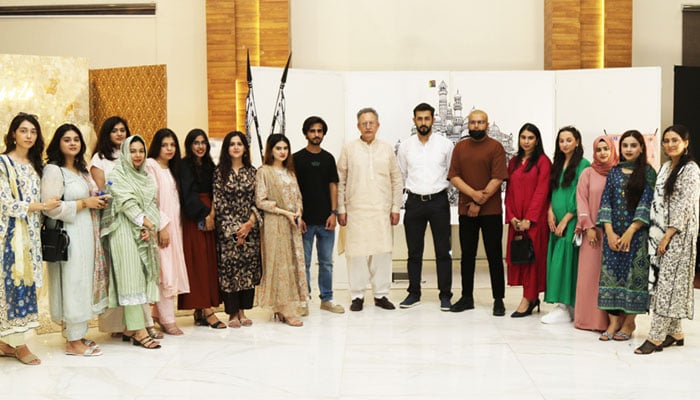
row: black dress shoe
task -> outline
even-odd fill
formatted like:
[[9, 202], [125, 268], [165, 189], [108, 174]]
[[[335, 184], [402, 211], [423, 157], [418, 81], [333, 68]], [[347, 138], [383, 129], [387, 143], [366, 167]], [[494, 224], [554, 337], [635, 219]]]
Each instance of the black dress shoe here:
[[462, 297], [455, 303], [450, 307], [450, 311], [453, 312], [461, 312], [467, 310], [474, 309], [474, 302], [473, 298], [468, 298]]
[[494, 300], [493, 311], [493, 315], [496, 316], [505, 316], [506, 310], [505, 311], [505, 306], [502, 299], [496, 299]]
[[395, 307], [385, 296], [381, 298], [375, 298], [374, 301], [375, 306], [388, 310], [393, 310], [396, 308]]
[[362, 311], [364, 299], [362, 298], [356, 298], [354, 299], [353, 299], [351, 304], [350, 306], [350, 310], [353, 311]]

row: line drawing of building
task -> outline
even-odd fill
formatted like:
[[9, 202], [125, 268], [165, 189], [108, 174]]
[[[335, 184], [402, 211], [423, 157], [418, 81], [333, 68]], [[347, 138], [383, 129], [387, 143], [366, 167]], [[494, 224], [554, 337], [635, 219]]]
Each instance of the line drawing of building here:
[[[468, 137], [468, 133], [467, 118], [463, 114], [462, 96], [458, 89], [453, 98], [453, 106], [448, 100], [448, 87], [444, 80], [438, 85], [438, 104], [434, 118], [432, 130], [434, 134], [439, 134], [446, 137], [456, 145], [459, 141]], [[508, 162], [513, 156], [517, 154], [517, 147], [514, 146], [512, 133], [504, 133], [496, 123], [494, 119], [487, 131], [487, 135], [501, 143], [506, 153], [506, 162]], [[458, 202], [458, 191], [451, 184], [448, 190], [448, 196], [451, 206], [457, 206]], [[410, 135], [417, 135], [417, 129], [414, 124], [411, 128]], [[398, 140], [393, 148], [396, 154], [402, 140]], [[502, 191], [505, 191], [505, 181], [502, 186]], [[476, 109], [473, 105], [470, 112]]]

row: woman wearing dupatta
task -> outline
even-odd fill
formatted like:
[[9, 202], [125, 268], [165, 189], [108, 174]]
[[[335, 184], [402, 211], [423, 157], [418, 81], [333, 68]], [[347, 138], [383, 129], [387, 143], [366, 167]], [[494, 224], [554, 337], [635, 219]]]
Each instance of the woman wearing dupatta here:
[[160, 348], [160, 344], [151, 338], [147, 332], [144, 313], [141, 305], [158, 301], [159, 263], [157, 249], [157, 234], [159, 226], [159, 212], [156, 202], [157, 189], [153, 180], [145, 171], [146, 150], [145, 143], [139, 135], [127, 137], [121, 147], [121, 155], [116, 166], [106, 178], [113, 182], [109, 189], [112, 199], [102, 218], [102, 236], [108, 236], [112, 263], [109, 290], [110, 307], [123, 306], [126, 329], [123, 335], [125, 341], [131, 338], [134, 345], [139, 345], [148, 349]]
[[278, 320], [291, 326], [302, 326], [303, 322], [299, 318], [297, 308], [307, 299], [308, 293], [305, 271], [302, 237], [298, 222], [302, 214], [302, 201], [301, 194], [294, 171], [288, 137], [281, 134], [269, 135], [266, 145], [264, 163], [257, 171], [255, 197], [256, 208], [264, 211], [262, 239], [263, 273], [261, 282], [256, 293], [258, 304], [262, 307], [271, 307]]
[[[598, 309], [598, 295], [602, 258], [602, 230], [596, 226], [600, 202], [609, 170], [618, 163], [618, 156], [613, 139], [608, 136], [599, 136], [593, 142], [593, 162], [590, 168], [586, 168], [579, 178], [576, 194], [578, 221], [576, 227], [576, 233], [582, 235], [583, 239], [579, 249], [579, 257], [574, 319], [574, 326], [579, 329], [602, 331], [607, 329], [609, 320], [606, 312]], [[608, 336], [601, 336], [599, 340], [609, 340]]]
[[100, 240], [98, 209], [103, 209], [108, 203], [107, 196], [97, 196], [98, 188], [88, 172], [84, 156], [86, 148], [82, 134], [76, 126], [69, 124], [63, 124], [57, 129], [47, 149], [48, 163], [44, 168], [42, 180], [42, 198], [62, 198], [61, 206], [43, 213], [48, 217], [63, 221], [64, 227], [72, 242], [68, 249], [68, 259], [64, 262], [48, 262], [49, 278], [49, 293], [51, 317], [54, 322], [62, 326], [62, 333], [66, 340], [66, 355], [99, 356], [102, 352], [95, 342], [85, 339], [88, 329], [88, 321], [104, 311], [107, 305], [108, 268]]
[[20, 113], [11, 121], [7, 134], [4, 139], [6, 151], [0, 157], [0, 247], [0, 259], [2, 266], [0, 270], [0, 356], [16, 357], [20, 362], [30, 365], [38, 365], [42, 361], [27, 348], [23, 333], [39, 326], [37, 305], [36, 288], [42, 286], [42, 256], [40, 239], [41, 211], [55, 209], [61, 202], [57, 199], [50, 199], [42, 203], [40, 199], [40, 175], [42, 171], [41, 158], [44, 146], [40, 126], [35, 115]]

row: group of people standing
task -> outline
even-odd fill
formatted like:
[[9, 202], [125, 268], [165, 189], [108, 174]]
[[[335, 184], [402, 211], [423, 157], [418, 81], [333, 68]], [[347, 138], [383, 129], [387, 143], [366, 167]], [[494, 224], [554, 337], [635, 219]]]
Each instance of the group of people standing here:
[[512, 317], [525, 317], [540, 307], [539, 292], [545, 292], [544, 301], [555, 304], [554, 309], [542, 318], [542, 323], [574, 322], [575, 327], [602, 332], [599, 341], [628, 341], [636, 328], [635, 315], [652, 311], [652, 327], [647, 340], [634, 351], [638, 354], [649, 354], [674, 344], [684, 345], [680, 320], [693, 317], [693, 279], [696, 261], [696, 241], [698, 233], [698, 209], [700, 198], [700, 170], [688, 150], [690, 135], [683, 125], [672, 125], [662, 134], [662, 149], [670, 160], [663, 164], [658, 174], [648, 162], [646, 141], [636, 129], [624, 132], [619, 139], [619, 147], [610, 136], [598, 136], [593, 142], [593, 164], [584, 159], [580, 132], [570, 125], [558, 131], [553, 163], [543, 153], [540, 133], [536, 126], [526, 123], [519, 132], [519, 151], [509, 162], [509, 176], [505, 201], [510, 243], [516, 235], [525, 233], [532, 240], [535, 258], [533, 263], [513, 265], [509, 247], [507, 256], [509, 285], [523, 285], [523, 299]]
[[[189, 132], [185, 140], [185, 157], [181, 159], [178, 138], [171, 129], [156, 131], [149, 150], [143, 137], [132, 135], [126, 120], [114, 115], [102, 124], [90, 164], [85, 161], [87, 146], [79, 127], [65, 123], [56, 130], [44, 155], [44, 142], [37, 116], [20, 112], [11, 122], [5, 141], [5, 152], [0, 157], [2, 264], [0, 291], [0, 355], [15, 358], [27, 365], [39, 365], [40, 359], [27, 348], [23, 333], [38, 326], [37, 290], [43, 283], [41, 232], [43, 218], [59, 219], [71, 240], [66, 261], [48, 263], [50, 313], [52, 320], [61, 326], [67, 355], [96, 356], [103, 354], [98, 344], [86, 338], [89, 321], [98, 315], [100, 330], [147, 349], [160, 349], [162, 334], [183, 335], [175, 321], [175, 308], [194, 311], [194, 324], [219, 329], [253, 325], [245, 312], [256, 304], [273, 309], [275, 318], [291, 326], [304, 325], [298, 316], [309, 295], [303, 251], [312, 251], [302, 240], [302, 233], [316, 232], [325, 236], [323, 256], [330, 260], [334, 237], [318, 229], [316, 218], [325, 212], [328, 219], [321, 227], [332, 234], [335, 228], [335, 200], [337, 176], [331, 155], [333, 175], [319, 168], [315, 157], [321, 152], [314, 135], [322, 138], [327, 128], [324, 121], [316, 116], [304, 129], [310, 131], [306, 159], [298, 162], [300, 169], [310, 167], [312, 171], [296, 176], [288, 139], [283, 135], [271, 135], [267, 142], [263, 166], [256, 170], [251, 164], [249, 143], [243, 133], [235, 131], [226, 135], [218, 165], [211, 159], [208, 135], [198, 128]], [[308, 222], [302, 219], [302, 196], [297, 177], [314, 191], [326, 179], [326, 198], [311, 203]], [[333, 302], [329, 267], [323, 277], [321, 309], [337, 313], [345, 310]], [[214, 311], [223, 302], [229, 322], [220, 321]]]
[[[404, 224], [408, 253], [409, 294], [398, 306], [406, 309], [420, 304], [425, 230], [430, 223], [435, 251], [441, 311], [460, 312], [474, 308], [474, 277], [478, 238], [481, 230], [488, 261], [495, 316], [505, 316], [505, 273], [501, 240], [503, 233], [502, 185], [505, 181], [505, 220], [508, 226], [507, 283], [523, 287], [523, 296], [511, 318], [525, 317], [540, 309], [540, 292], [555, 308], [541, 319], [545, 323], [572, 321], [577, 328], [601, 331], [600, 341], [629, 340], [635, 329], [635, 315], [651, 310], [653, 317], [649, 337], [635, 352], [646, 355], [684, 342], [680, 320], [693, 317], [693, 284], [700, 195], [700, 170], [688, 152], [689, 130], [678, 124], [664, 130], [661, 146], [669, 159], [657, 173], [647, 162], [646, 142], [638, 130], [623, 133], [618, 148], [609, 136], [594, 139], [592, 165], [584, 158], [580, 132], [570, 125], [558, 131], [553, 162], [544, 153], [541, 133], [536, 126], [527, 122], [518, 133], [518, 153], [508, 162], [502, 144], [488, 136], [488, 114], [478, 109], [468, 115], [469, 136], [454, 145], [442, 135], [433, 134], [434, 108], [423, 102], [412, 110], [417, 133], [401, 143], [395, 156], [392, 146], [376, 138], [380, 125], [377, 111], [366, 107], [356, 114], [360, 137], [344, 145], [337, 164], [333, 155], [320, 147], [329, 127], [321, 117], [308, 117], [301, 128], [308, 145], [292, 155], [289, 139], [280, 133], [268, 136], [262, 167], [253, 168], [247, 135], [234, 130], [225, 136], [218, 165], [212, 160], [207, 133], [197, 128], [186, 134], [182, 159], [177, 135], [167, 128], [156, 131], [149, 150], [143, 137], [131, 134], [126, 120], [115, 115], [102, 124], [90, 164], [85, 163], [86, 141], [77, 126], [65, 123], [56, 130], [46, 150], [37, 116], [21, 112], [11, 121], [0, 160], [0, 242], [3, 254], [0, 287], [0, 356], [15, 357], [24, 364], [37, 365], [41, 360], [27, 348], [23, 333], [38, 326], [36, 289], [43, 284], [40, 232], [43, 217], [61, 220], [71, 240], [67, 261], [48, 263], [51, 320], [61, 325], [68, 355], [95, 356], [103, 354], [98, 344], [86, 338], [89, 320], [99, 315], [100, 329], [146, 349], [157, 349], [164, 334], [183, 335], [175, 320], [175, 308], [194, 311], [194, 324], [219, 329], [253, 325], [244, 312], [256, 305], [272, 309], [274, 318], [291, 326], [302, 326], [308, 312], [311, 262], [314, 241], [319, 264], [318, 285], [322, 310], [342, 314], [346, 309], [333, 301], [332, 274], [336, 224], [344, 227], [337, 248], [347, 256], [352, 311], [362, 311], [367, 284], [371, 284], [375, 307], [390, 310], [393, 233], [406, 194]], [[449, 184], [459, 191], [459, 238], [461, 249], [461, 298], [452, 304]], [[535, 259], [528, 263], [512, 264], [510, 243], [517, 237], [528, 236]], [[228, 322], [219, 321], [214, 309], [223, 302]]]

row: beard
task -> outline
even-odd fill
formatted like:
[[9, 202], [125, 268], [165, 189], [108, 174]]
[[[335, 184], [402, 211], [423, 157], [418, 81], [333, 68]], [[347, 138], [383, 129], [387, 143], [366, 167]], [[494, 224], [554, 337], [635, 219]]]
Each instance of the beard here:
[[416, 126], [417, 130], [417, 132], [423, 136], [424, 136], [428, 135], [431, 131], [432, 130], [432, 126], [423, 125], [421, 126]]

